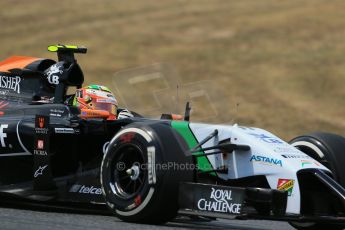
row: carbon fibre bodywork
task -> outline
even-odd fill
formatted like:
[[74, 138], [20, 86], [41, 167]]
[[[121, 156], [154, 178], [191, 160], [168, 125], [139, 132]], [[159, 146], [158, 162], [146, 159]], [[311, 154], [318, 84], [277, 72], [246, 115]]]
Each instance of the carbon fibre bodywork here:
[[[6, 110], [4, 115], [0, 119], [0, 136], [2, 143], [0, 158], [0, 191], [31, 199], [46, 200], [56, 199], [64, 201], [99, 202], [103, 201], [102, 193], [100, 192], [99, 175], [99, 169], [103, 156], [103, 149], [106, 144], [117, 131], [123, 126], [134, 121], [129, 119], [108, 122], [101, 120], [91, 120], [93, 121], [81, 120], [76, 116], [80, 113], [75, 108], [59, 104], [44, 104], [42, 105], [23, 105], [18, 108], [10, 109]], [[44, 142], [46, 153], [37, 152], [37, 138], [35, 138], [35, 120], [37, 115], [50, 118], [49, 131], [47, 138]], [[43, 161], [39, 158], [47, 158], [47, 161]], [[50, 166], [42, 169], [46, 165]], [[35, 185], [40, 184], [35, 189]], [[42, 171], [38, 172], [40, 167]]]

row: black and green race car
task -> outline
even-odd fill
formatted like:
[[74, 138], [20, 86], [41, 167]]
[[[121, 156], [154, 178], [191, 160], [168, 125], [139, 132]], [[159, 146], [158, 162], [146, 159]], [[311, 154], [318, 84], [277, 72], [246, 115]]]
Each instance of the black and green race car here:
[[[32, 57], [12, 57], [0, 63], [0, 192], [2, 201], [9, 200], [16, 202], [29, 201], [34, 204], [61, 205], [95, 210], [106, 206], [111, 212], [124, 221], [156, 224], [168, 221], [179, 215], [227, 218], [281, 220], [289, 222], [298, 229], [317, 229], [327, 225], [329, 229], [339, 229], [345, 225], [345, 192], [341, 168], [327, 167], [335, 162], [344, 162], [341, 155], [333, 155], [321, 160], [313, 155], [307, 148], [296, 148], [267, 131], [257, 128], [234, 125], [221, 125], [194, 123], [189, 121], [189, 105], [182, 120], [171, 114], [164, 114], [161, 119], [144, 118], [135, 113], [134, 117], [109, 121], [103, 117], [84, 119], [79, 109], [67, 103], [71, 96], [66, 94], [70, 87], [81, 88], [84, 81], [84, 75], [74, 56], [75, 53], [86, 53], [86, 48], [74, 46], [57, 45], [48, 47], [50, 51], [57, 52], [59, 61]], [[321, 153], [328, 156], [329, 152], [320, 148]]]

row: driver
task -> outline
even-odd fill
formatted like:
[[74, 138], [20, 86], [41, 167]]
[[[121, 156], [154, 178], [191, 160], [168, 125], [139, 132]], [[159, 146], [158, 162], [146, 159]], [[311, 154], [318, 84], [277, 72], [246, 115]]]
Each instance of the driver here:
[[79, 89], [78, 88], [75, 94], [73, 101], [73, 106], [80, 108], [81, 112], [81, 117], [86, 119], [91, 118], [105, 118], [108, 120], [113, 120], [131, 117], [134, 117], [129, 110], [125, 109], [118, 109], [118, 103], [113, 93], [107, 87], [99, 85], [90, 85]]

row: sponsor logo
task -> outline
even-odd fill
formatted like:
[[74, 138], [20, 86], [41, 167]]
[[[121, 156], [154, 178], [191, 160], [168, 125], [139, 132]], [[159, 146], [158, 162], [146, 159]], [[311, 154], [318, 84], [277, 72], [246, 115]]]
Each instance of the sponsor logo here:
[[37, 117], [36, 123], [35, 126], [36, 124], [35, 130], [36, 134], [47, 134], [48, 132], [48, 128], [45, 128], [47, 124], [45, 123], [47, 122], [45, 117]]
[[147, 166], [148, 166], [147, 170], [148, 174], [148, 183], [151, 184], [156, 184], [156, 172], [155, 155], [155, 148], [154, 146], [150, 146], [148, 147], [147, 148], [147, 156], [148, 162]]
[[63, 72], [62, 68], [64, 67], [59, 63], [58, 63], [51, 66], [46, 73], [47, 75], [47, 79], [50, 84], [58, 85], [59, 83], [59, 75], [56, 74], [62, 74]]
[[48, 132], [48, 128], [35, 128], [36, 135], [37, 134], [47, 134]]
[[135, 134], [136, 133], [130, 132], [128, 133], [127, 133], [121, 136], [120, 139], [121, 142], [125, 143], [132, 142], [130, 141], [134, 138]]
[[59, 76], [55, 75], [52, 75], [48, 77], [48, 82], [51, 84], [58, 85], [59, 83]]
[[0, 88], [7, 89], [11, 90], [19, 94], [20, 92], [20, 86], [21, 78], [18, 76], [14, 77], [8, 76], [4, 76], [0, 75]]
[[34, 176], [34, 178], [36, 178], [41, 175], [43, 175], [43, 171], [49, 166], [47, 165], [43, 165], [45, 166], [39, 166], [39, 168], [35, 171]]
[[45, 121], [44, 117], [40, 117], [38, 118], [39, 128], [44, 128]]
[[116, 100], [114, 99], [97, 99], [96, 101], [100, 103], [108, 103], [115, 104], [116, 102]]
[[0, 137], [1, 147], [6, 148], [5, 138], [7, 138], [7, 134], [4, 132], [5, 131], [3, 130], [8, 128], [8, 124], [1, 124], [0, 127]]
[[249, 133], [249, 135], [251, 135], [259, 139], [264, 142], [271, 144], [283, 144], [284, 142], [275, 137], [266, 135], [267, 134], [259, 134], [253, 133]]
[[280, 155], [283, 156], [285, 158], [300, 159], [309, 159], [312, 158], [307, 155], [302, 155], [288, 154], [284, 154]]
[[281, 166], [282, 168], [282, 161], [278, 159], [271, 158], [263, 156], [255, 155], [254, 155], [250, 158], [250, 162], [256, 162], [264, 164], [273, 165]]
[[75, 132], [76, 131], [72, 128], [55, 128], [55, 133], [64, 134], [74, 134]]
[[288, 192], [288, 196], [291, 196], [293, 190], [294, 184], [294, 180], [290, 179], [278, 179], [277, 189], [281, 191], [286, 191]]
[[57, 113], [50, 113], [49, 115], [53, 117], [62, 117], [62, 115]]
[[89, 117], [99, 117], [100, 116], [100, 112], [98, 111], [82, 111], [81, 114], [82, 116]]
[[232, 190], [219, 189], [211, 188], [211, 193], [209, 198], [210, 200], [203, 198], [199, 199], [197, 206], [199, 210], [213, 212], [229, 213], [234, 214], [240, 214], [242, 204], [238, 203], [232, 203]]
[[58, 113], [62, 114], [66, 111], [62, 110], [56, 109], [51, 109], [50, 112], [54, 113]]
[[44, 149], [44, 141], [42, 140], [37, 140], [37, 149]]
[[90, 187], [83, 185], [75, 184], [77, 185], [73, 185], [70, 189], [69, 192], [74, 193], [89, 194], [98, 195], [102, 195], [102, 189], [97, 187], [92, 186]]
[[51, 109], [50, 112], [50, 116], [58, 117], [62, 117], [62, 115], [63, 115], [65, 111], [63, 110], [55, 109]]
[[307, 160], [301, 160], [301, 167], [303, 167], [314, 164], [314, 165], [319, 166], [321, 165], [315, 161]]
[[39, 155], [44, 156], [48, 155], [46, 151], [42, 150], [37, 150], [35, 148], [34, 152], [34, 155]]
[[38, 139], [36, 145], [36, 149], [34, 149], [34, 155], [39, 155], [43, 156], [48, 155], [46, 151], [45, 152], [45, 147], [44, 140], [40, 139]]
[[301, 154], [301, 152], [293, 147], [289, 146], [283, 147], [285, 146], [275, 146], [273, 150], [273, 151], [277, 153], [292, 154]]

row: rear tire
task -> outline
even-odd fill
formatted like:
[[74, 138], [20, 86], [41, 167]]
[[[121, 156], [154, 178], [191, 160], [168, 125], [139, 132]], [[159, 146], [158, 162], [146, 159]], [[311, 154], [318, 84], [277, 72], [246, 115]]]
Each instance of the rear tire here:
[[145, 125], [138, 123], [129, 126], [120, 131], [111, 141], [102, 162], [101, 171], [101, 182], [104, 195], [108, 206], [116, 216], [125, 221], [142, 223], [157, 224], [167, 222], [176, 216], [178, 208], [178, 189], [180, 181], [189, 182], [193, 181], [193, 170], [179, 170], [180, 165], [192, 164], [192, 158], [185, 156], [184, 152], [187, 150], [187, 146], [177, 132], [172, 129], [168, 124], [156, 123]]
[[[326, 133], [317, 132], [297, 137], [291, 140], [290, 143], [292, 145], [324, 165], [326, 167], [330, 169], [333, 174], [334, 179], [341, 185], [345, 188], [345, 138], [336, 134]], [[297, 229], [304, 230], [317, 230], [321, 229], [336, 230], [344, 229], [345, 225], [326, 224], [320, 223], [308, 223], [290, 222], [291, 225]]]

